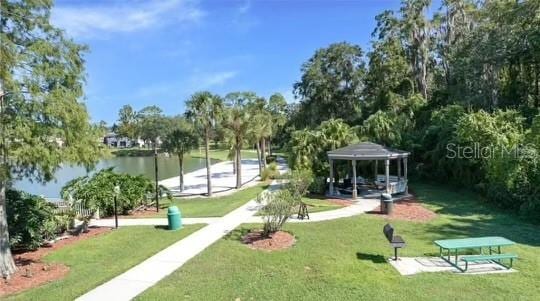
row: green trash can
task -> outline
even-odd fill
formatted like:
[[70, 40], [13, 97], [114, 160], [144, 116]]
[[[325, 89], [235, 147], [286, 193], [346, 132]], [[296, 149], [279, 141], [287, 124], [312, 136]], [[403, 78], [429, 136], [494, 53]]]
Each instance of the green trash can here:
[[168, 214], [167, 212], [168, 220], [168, 226], [169, 230], [177, 230], [182, 228], [181, 218], [181, 214], [180, 211], [177, 206], [172, 206], [168, 208]]

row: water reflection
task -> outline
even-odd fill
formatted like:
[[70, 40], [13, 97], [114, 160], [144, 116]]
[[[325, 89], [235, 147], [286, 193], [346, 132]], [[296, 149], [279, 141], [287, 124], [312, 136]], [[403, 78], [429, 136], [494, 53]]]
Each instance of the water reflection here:
[[[55, 180], [45, 184], [33, 183], [28, 180], [18, 181], [14, 184], [15, 188], [34, 194], [54, 198], [59, 197], [60, 190], [65, 183], [77, 177], [83, 176], [88, 174], [85, 168], [80, 166], [74, 166], [64, 165], [55, 173]], [[112, 157], [114, 158], [103, 159], [99, 161], [95, 168], [91, 173], [105, 168], [114, 167], [116, 172], [128, 173], [134, 175], [143, 174], [153, 179], [154, 175], [154, 157]], [[170, 157], [158, 156], [159, 180], [177, 176], [179, 168], [177, 157]], [[205, 167], [205, 162], [204, 158], [185, 157], [184, 162], [185, 173]]]

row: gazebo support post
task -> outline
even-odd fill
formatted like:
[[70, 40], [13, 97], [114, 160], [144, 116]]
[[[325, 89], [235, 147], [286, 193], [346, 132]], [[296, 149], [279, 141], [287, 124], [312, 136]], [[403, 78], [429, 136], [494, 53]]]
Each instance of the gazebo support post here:
[[333, 195], [334, 193], [334, 174], [333, 167], [334, 163], [332, 159], [330, 159], [329, 162], [330, 171], [329, 186], [329, 191], [330, 195]]
[[401, 180], [402, 176], [401, 168], [402, 162], [402, 158], [398, 158], [397, 161], [397, 169], [398, 183]]
[[405, 191], [408, 195], [408, 190], [407, 173], [408, 169], [407, 168], [407, 159], [409, 158], [405, 157], [403, 158], [404, 168], [404, 180], [407, 182], [406, 187], [406, 191]]
[[378, 160], [375, 160], [374, 171], [374, 177], [375, 181], [377, 181], [378, 169]]
[[352, 160], [353, 178], [352, 193], [352, 197], [355, 201], [357, 198], [357, 184], [356, 167], [356, 160]]
[[390, 161], [391, 160], [387, 159], [385, 161], [385, 179], [386, 189], [386, 193], [390, 193], [390, 184], [389, 173]]

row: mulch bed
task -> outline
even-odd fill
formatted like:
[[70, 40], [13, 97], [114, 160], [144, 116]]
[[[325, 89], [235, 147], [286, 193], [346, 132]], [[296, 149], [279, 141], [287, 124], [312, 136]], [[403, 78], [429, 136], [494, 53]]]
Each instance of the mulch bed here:
[[389, 219], [422, 222], [427, 222], [437, 217], [437, 214], [431, 211], [426, 208], [417, 200], [413, 197], [404, 199], [398, 201], [394, 203], [393, 211], [391, 215], [386, 214], [382, 214], [379, 206], [372, 211], [368, 212], [368, 214], [372, 214], [380, 216]]
[[42, 262], [42, 258], [51, 252], [60, 249], [65, 246], [93, 237], [97, 236], [110, 231], [110, 228], [100, 227], [90, 227], [89, 232], [81, 234], [77, 236], [69, 236], [57, 241], [50, 246], [45, 246], [33, 251], [21, 252], [23, 251], [14, 251], [13, 254], [17, 268], [17, 270], [8, 280], [0, 279], [0, 296], [8, 295], [39, 286], [52, 281], [65, 277], [69, 271], [69, 267], [62, 264], [53, 264]]
[[[142, 209], [133, 211], [128, 215], [119, 216], [119, 218], [124, 218], [143, 217], [149, 217], [156, 216], [158, 213], [155, 206], [151, 206], [153, 207], [146, 207]], [[166, 211], [168, 209], [160, 209], [160, 212], [164, 210]]]
[[250, 232], [243, 237], [243, 242], [249, 246], [250, 248], [258, 250], [273, 251], [286, 249], [292, 247], [296, 241], [293, 235], [287, 232], [283, 231], [279, 231], [273, 234], [269, 237], [262, 237], [262, 230], [255, 230]]
[[[118, 217], [119, 219], [128, 218], [151, 217], [159, 217], [158, 213], [155, 206], [150, 206], [152, 207], [146, 207], [136, 210], [134, 210], [125, 215], [123, 214], [119, 214]], [[101, 217], [101, 219], [114, 219], [114, 215], [112, 216]], [[164, 209], [160, 209], [160, 212], [165, 211], [165, 213], [167, 209], [166, 208]]]

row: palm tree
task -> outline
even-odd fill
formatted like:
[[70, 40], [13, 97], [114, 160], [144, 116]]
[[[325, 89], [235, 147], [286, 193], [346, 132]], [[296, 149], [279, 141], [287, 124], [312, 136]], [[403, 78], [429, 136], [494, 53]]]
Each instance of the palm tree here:
[[262, 156], [261, 158], [263, 163], [263, 167], [266, 167], [266, 158], [267, 148], [266, 146], [268, 142], [268, 151], [270, 151], [270, 139], [272, 135], [272, 117], [268, 112], [264, 111], [259, 114], [259, 119], [261, 131], [260, 133], [261, 137], [261, 142], [262, 151], [261, 149]]
[[184, 191], [184, 156], [194, 149], [198, 147], [198, 136], [194, 131], [193, 125], [189, 123], [186, 119], [180, 117], [173, 120], [173, 129], [165, 136], [161, 147], [166, 151], [177, 155], [179, 164], [179, 190]]
[[227, 96], [227, 108], [225, 111], [223, 122], [223, 126], [229, 133], [233, 139], [233, 145], [235, 154], [236, 176], [236, 188], [238, 189], [242, 186], [241, 157], [241, 151], [247, 138], [249, 137], [250, 119], [250, 114], [245, 105], [245, 99], [252, 94], [234, 93]]
[[209, 92], [205, 91], [193, 94], [190, 99], [186, 103], [187, 111], [186, 113], [187, 117], [192, 119], [197, 126], [203, 131], [205, 142], [205, 151], [207, 174], [207, 195], [212, 196], [211, 177], [211, 171], [209, 153], [209, 147], [212, 130], [221, 117], [223, 106], [222, 100], [218, 95], [214, 95]]
[[251, 124], [249, 134], [248, 134], [250, 142], [256, 144], [257, 150], [257, 155], [259, 166], [259, 176], [262, 172], [262, 168], [266, 167], [265, 144], [265, 140], [271, 136], [272, 132], [272, 128], [271, 115], [267, 112], [263, 110], [258, 112], [253, 112], [251, 118], [250, 122]]
[[284, 96], [279, 93], [274, 93], [269, 99], [267, 105], [268, 110], [272, 118], [272, 135], [268, 139], [268, 149], [269, 155], [272, 155], [272, 139], [285, 125], [287, 121], [286, 110], [287, 112], [287, 102]]

